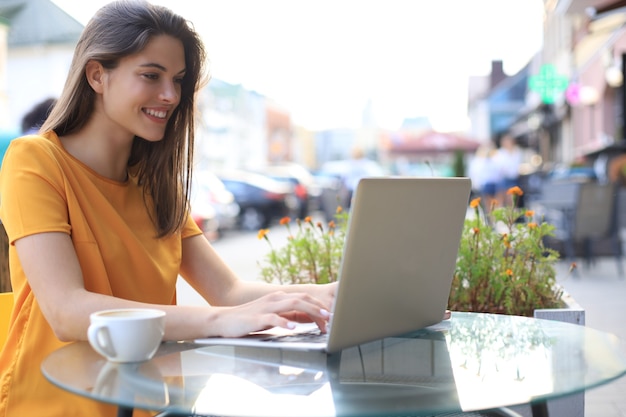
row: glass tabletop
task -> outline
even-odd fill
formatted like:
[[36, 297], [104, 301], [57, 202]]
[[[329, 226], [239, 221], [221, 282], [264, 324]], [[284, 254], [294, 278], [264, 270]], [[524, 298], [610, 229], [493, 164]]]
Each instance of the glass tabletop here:
[[164, 343], [153, 360], [131, 364], [117, 364], [105, 361], [85, 342], [71, 344], [52, 353], [42, 364], [42, 371], [48, 380], [65, 390], [100, 401], [128, 407], [185, 414], [251, 417], [268, 416], [374, 416], [429, 415], [449, 412], [472, 411], [537, 402], [572, 394], [612, 381], [626, 373], [626, 355], [620, 350], [619, 341], [614, 335], [583, 326], [553, 321], [514, 316], [467, 313], [453, 313], [451, 319], [438, 325], [409, 334], [368, 343], [331, 355], [318, 352], [290, 351], [281, 349], [199, 345], [187, 343]]

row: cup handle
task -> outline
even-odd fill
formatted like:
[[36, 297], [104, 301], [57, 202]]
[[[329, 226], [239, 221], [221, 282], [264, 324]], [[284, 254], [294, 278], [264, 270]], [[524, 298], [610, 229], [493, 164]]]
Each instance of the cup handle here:
[[108, 328], [105, 324], [95, 323], [89, 326], [88, 331], [88, 339], [91, 345], [97, 352], [106, 357], [115, 358], [117, 355], [112, 343]]

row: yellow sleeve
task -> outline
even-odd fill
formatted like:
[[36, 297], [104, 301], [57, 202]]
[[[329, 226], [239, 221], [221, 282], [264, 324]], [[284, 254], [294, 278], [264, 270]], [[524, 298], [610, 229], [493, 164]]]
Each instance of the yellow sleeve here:
[[11, 243], [20, 238], [29, 235], [44, 232], [59, 232], [70, 233], [71, 229], [64, 189], [64, 175], [55, 157], [53, 150], [45, 144], [46, 138], [34, 136], [14, 139], [11, 143], [5, 155], [0, 172], [0, 217], [4, 224]]
[[188, 213], [187, 217], [187, 221], [183, 227], [181, 237], [182, 239], [202, 234], [203, 232], [195, 222], [192, 217], [190, 213]]

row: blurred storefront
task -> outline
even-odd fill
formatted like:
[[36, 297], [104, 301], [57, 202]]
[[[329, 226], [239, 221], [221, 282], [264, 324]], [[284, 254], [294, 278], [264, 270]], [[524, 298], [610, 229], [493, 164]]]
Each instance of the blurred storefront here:
[[579, 86], [579, 94], [571, 99], [574, 140], [572, 146], [576, 158], [595, 158], [599, 156], [609, 157], [620, 152], [624, 141], [624, 110], [623, 56], [626, 51], [626, 6], [621, 10], [603, 9], [590, 16], [585, 32], [574, 46], [573, 59]]
[[537, 151], [537, 172], [529, 177], [527, 187], [536, 184], [539, 196], [543, 180], [612, 182], [621, 186], [616, 196], [616, 226], [626, 227], [626, 161], [626, 25], [626, 1], [586, 0], [555, 0], [544, 2], [545, 11], [543, 48], [527, 66], [528, 80], [524, 105], [508, 128], [520, 144]]
[[561, 1], [545, 2], [546, 12], [543, 49], [517, 76], [519, 88], [526, 80], [524, 105], [513, 120], [497, 128], [503, 127], [515, 136], [519, 144], [537, 152], [542, 170], [547, 171], [559, 166], [573, 166], [582, 165], [593, 166], [600, 176], [605, 175], [613, 158], [626, 152], [626, 141], [624, 136], [626, 97], [624, 82], [626, 65], [626, 1], [607, 2], [588, 0]]

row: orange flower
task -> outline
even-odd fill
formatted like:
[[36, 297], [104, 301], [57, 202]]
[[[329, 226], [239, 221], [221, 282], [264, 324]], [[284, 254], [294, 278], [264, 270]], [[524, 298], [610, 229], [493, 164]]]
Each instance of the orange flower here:
[[289, 223], [290, 223], [291, 220], [290, 217], [286, 216], [282, 218], [281, 217], [279, 224], [281, 225], [285, 225]]
[[531, 223], [528, 223], [528, 227], [531, 229], [533, 229], [537, 227], [537, 223], [533, 222], [529, 222]]
[[332, 219], [330, 222], [329, 220], [328, 226], [330, 229], [334, 229], [336, 226], [335, 222]]
[[512, 187], [507, 190], [507, 194], [510, 195], [522, 196], [524, 194], [520, 187], [516, 186], [515, 186], [513, 187]]
[[510, 269], [508, 269], [505, 271], [506, 275], [511, 276], [513, 275], [513, 271]]
[[525, 216], [528, 217], [533, 217], [534, 215], [534, 210], [528, 210], [525, 212]]
[[475, 227], [473, 229], [474, 234], [479, 234], [480, 230], [479, 228]]
[[342, 212], [343, 210], [343, 208], [341, 206], [337, 206], [336, 212], [337, 214]]
[[304, 222], [306, 223], [310, 223], [312, 222], [312, 218], [311, 216], [307, 216], [306, 218], [305, 216]]
[[260, 229], [257, 236], [259, 240], [260, 240], [267, 237], [265, 236], [269, 233], [269, 229]]
[[470, 204], [470, 208], [474, 208], [478, 207], [481, 201], [481, 199], [482, 198], [478, 197], [471, 200]]

